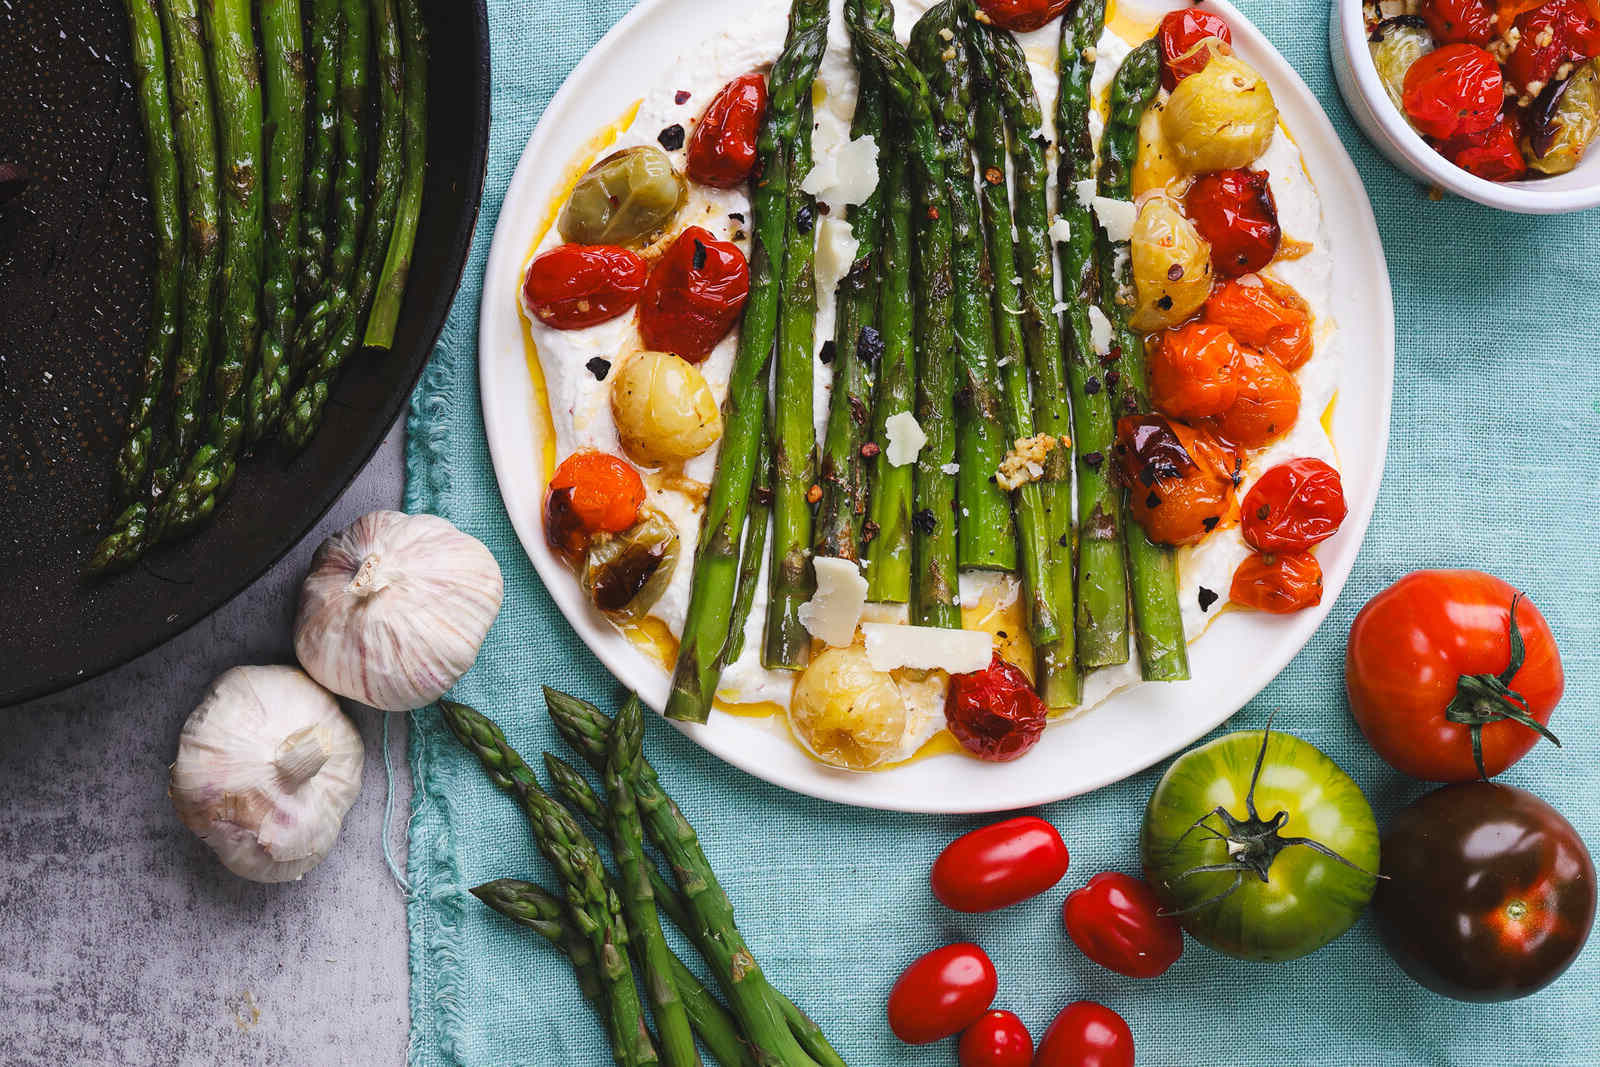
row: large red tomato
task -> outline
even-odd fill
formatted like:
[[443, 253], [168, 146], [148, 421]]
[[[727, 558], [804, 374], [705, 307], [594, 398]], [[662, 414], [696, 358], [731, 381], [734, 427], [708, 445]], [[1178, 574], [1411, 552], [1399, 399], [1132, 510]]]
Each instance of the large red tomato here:
[[1505, 581], [1479, 571], [1416, 571], [1383, 591], [1363, 608], [1353, 624], [1347, 651], [1346, 680], [1352, 714], [1370, 743], [1391, 766], [1414, 777], [1440, 782], [1463, 782], [1500, 773], [1527, 753], [1542, 735], [1554, 741], [1546, 725], [1564, 690], [1563, 670], [1554, 637], [1538, 608]]

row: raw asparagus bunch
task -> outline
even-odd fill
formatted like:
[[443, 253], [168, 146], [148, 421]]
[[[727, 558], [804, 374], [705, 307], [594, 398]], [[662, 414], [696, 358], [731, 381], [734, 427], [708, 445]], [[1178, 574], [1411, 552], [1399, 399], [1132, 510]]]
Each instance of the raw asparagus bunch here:
[[1101, 35], [1106, 13], [1105, 0], [1080, 0], [1063, 20], [1059, 59], [1060, 87], [1056, 120], [1060, 142], [1057, 189], [1060, 214], [1069, 226], [1069, 239], [1060, 245], [1060, 267], [1067, 306], [1065, 350], [1072, 401], [1079, 525], [1076, 636], [1080, 661], [1087, 670], [1128, 661], [1127, 587], [1122, 538], [1121, 494], [1112, 479], [1115, 424], [1111, 398], [1121, 374], [1115, 349], [1102, 359], [1093, 343], [1088, 309], [1101, 303], [1099, 263], [1096, 253], [1096, 231], [1089, 205], [1078, 196], [1078, 183], [1096, 178], [1095, 151], [1089, 127], [1092, 48]]
[[719, 659], [729, 636], [741, 530], [744, 525], [767, 409], [767, 379], [776, 330], [788, 213], [790, 160], [795, 142], [810, 131], [801, 126], [801, 103], [809, 99], [811, 85], [827, 45], [827, 4], [822, 0], [799, 0], [791, 10], [788, 38], [769, 79], [773, 89], [758, 141], [758, 164], [752, 184], [750, 283], [735, 360], [723, 409], [724, 435], [702, 525], [685, 624], [666, 713], [669, 718], [703, 723], [708, 717], [720, 673]]
[[[1153, 544], [1137, 521], [1123, 523], [1131, 595], [1142, 677], [1146, 680], [1175, 681], [1189, 677], [1185, 639], [1178, 599], [1175, 555], [1172, 547]], [[1159, 52], [1153, 39], [1132, 50], [1111, 82], [1110, 113], [1103, 138], [1098, 194], [1124, 201], [1131, 197], [1132, 172], [1138, 149], [1138, 125], [1159, 84]], [[1143, 341], [1128, 324], [1134, 292], [1126, 243], [1111, 241], [1102, 227], [1098, 234], [1103, 309], [1113, 325], [1113, 346], [1121, 353], [1119, 402], [1127, 413], [1149, 411], [1148, 382]]]

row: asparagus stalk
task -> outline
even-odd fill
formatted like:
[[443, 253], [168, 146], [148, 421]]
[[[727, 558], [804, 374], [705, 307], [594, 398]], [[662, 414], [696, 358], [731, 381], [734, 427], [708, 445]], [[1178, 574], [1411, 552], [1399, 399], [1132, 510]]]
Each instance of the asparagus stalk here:
[[772, 461], [769, 430], [760, 447], [759, 468], [755, 485], [752, 489], [745, 529], [737, 583], [727, 639], [718, 659], [718, 674], [743, 654], [745, 633], [765, 559], [772, 500]]
[[944, 156], [931, 108], [931, 95], [925, 80], [893, 35], [866, 26], [858, 33], [858, 45], [900, 110], [910, 141], [910, 165], [919, 197], [915, 213], [918, 257], [917, 296], [920, 309], [916, 328], [917, 419], [928, 439], [917, 458], [914, 491], [916, 511], [912, 517], [914, 579], [911, 616], [920, 625], [960, 628], [956, 550], [955, 479], [945, 471], [955, 460], [953, 414], [955, 383], [953, 316], [952, 233]]
[[509, 744], [497, 724], [468, 706], [450, 701], [440, 701], [441, 714], [456, 738], [478, 758], [494, 785], [517, 798], [532, 827], [539, 849], [562, 879], [570, 918], [587, 936], [606, 995], [608, 1030], [616, 1062], [623, 1067], [657, 1063], [657, 1056], [645, 1022], [629, 960], [620, 902], [610, 885], [595, 848], [564, 807], [543, 791], [532, 771]]
[[138, 385], [128, 414], [126, 438], [114, 464], [116, 499], [126, 505], [144, 496], [150, 470], [158, 410], [171, 370], [178, 339], [182, 252], [180, 180], [164, 40], [156, 0], [124, 0], [129, 22], [136, 87], [144, 132], [155, 249], [152, 289], [152, 316], [147, 331]]
[[822, 0], [798, 0], [791, 10], [788, 39], [769, 79], [772, 90], [758, 142], [759, 161], [752, 185], [750, 286], [723, 411], [724, 435], [701, 529], [689, 602], [666, 715], [677, 720], [704, 722], [709, 714], [721, 670], [718, 660], [729, 636], [740, 532], [743, 527], [765, 419], [768, 372], [776, 329], [780, 279], [783, 267], [789, 184], [789, 146], [808, 131], [799, 127], [801, 101], [806, 99], [827, 44], [827, 4]]
[[[819, 471], [822, 497], [816, 523], [815, 554], [857, 560], [862, 558], [861, 532], [867, 506], [867, 477], [861, 447], [867, 438], [875, 363], [881, 344], [877, 320], [878, 275], [883, 227], [883, 192], [880, 185], [862, 204], [849, 208], [848, 216], [858, 248], [856, 260], [837, 287], [834, 345], [835, 352], [833, 385]], [[860, 88], [851, 130], [852, 138], [872, 137], [884, 151], [885, 109], [882, 88], [871, 75], [860, 77]], [[850, 0], [843, 9], [850, 29], [869, 24], [892, 27], [892, 14], [877, 0]]]
[[427, 148], [427, 102], [428, 54], [427, 32], [417, 0], [399, 0], [404, 70], [404, 112], [405, 170], [397, 217], [363, 339], [365, 346], [387, 349], [392, 345], [411, 266], [424, 189]]
[[300, 0], [261, 0], [259, 7], [266, 111], [267, 187], [267, 233], [261, 357], [248, 393], [246, 435], [251, 444], [261, 440], [275, 427], [283, 402], [296, 318], [296, 290], [306, 138], [306, 87]]
[[[1057, 445], [1046, 455], [1040, 490], [1049, 530], [1051, 600], [1057, 620], [1074, 618], [1071, 434], [1071, 413], [1061, 355], [1061, 327], [1055, 308], [1052, 253], [1048, 231], [1050, 226], [1043, 118], [1024, 54], [1011, 33], [972, 22], [970, 37], [992, 91], [997, 93], [1009, 123], [1016, 228], [1015, 263], [1021, 282], [1023, 340], [1032, 372], [1035, 424], [1039, 432], [1053, 436]], [[1042, 700], [1051, 708], [1076, 706], [1081, 690], [1073, 629], [1060, 624], [1058, 638], [1037, 648], [1037, 683]]]
[[302, 242], [298, 288], [301, 306], [309, 307], [321, 292], [326, 279], [330, 198], [339, 123], [340, 49], [344, 31], [340, 0], [311, 0], [310, 24], [308, 28], [309, 64], [312, 71], [312, 100], [309, 111], [310, 138], [304, 179]]
[[967, 50], [957, 36], [966, 18], [967, 0], [945, 0], [926, 11], [911, 33], [910, 54], [929, 83], [948, 174], [953, 276], [963, 281], [955, 287], [953, 320], [957, 363], [956, 422], [957, 501], [959, 506], [957, 560], [962, 567], [1015, 571], [1018, 557], [1009, 501], [994, 477], [1007, 449], [1001, 416], [992, 314], [986, 293], [991, 287], [991, 271], [981, 223], [972, 158], [972, 90]]
[[810, 635], [799, 620], [799, 607], [809, 598], [815, 582], [810, 563], [812, 522], [810, 494], [817, 461], [813, 408], [814, 330], [817, 304], [814, 273], [816, 208], [815, 199], [798, 188], [812, 165], [812, 109], [809, 91], [800, 104], [800, 135], [788, 159], [791, 189], [778, 323], [774, 394], [773, 530], [763, 662], [767, 669], [799, 670], [809, 659]]
[[[1130, 521], [1123, 524], [1134, 625], [1139, 651], [1141, 674], [1145, 680], [1174, 681], [1189, 678], [1185, 637], [1178, 600], [1175, 552], [1171, 547], [1152, 543], [1139, 523]], [[1154, 40], [1142, 44], [1126, 57], [1111, 85], [1110, 112], [1102, 142], [1102, 155], [1098, 186], [1100, 195], [1119, 200], [1130, 199], [1133, 166], [1137, 156], [1139, 123], [1159, 84], [1159, 54]], [[1148, 380], [1143, 339], [1128, 325], [1134, 292], [1126, 242], [1112, 242], [1102, 227], [1098, 234], [1103, 309], [1113, 325], [1113, 347], [1120, 352], [1120, 403], [1125, 411], [1133, 413], [1149, 411]]]
[[1060, 213], [1069, 226], [1069, 239], [1058, 247], [1067, 307], [1065, 350], [1072, 401], [1079, 525], [1076, 635], [1080, 662], [1088, 669], [1123, 663], [1128, 659], [1127, 579], [1122, 540], [1121, 495], [1112, 478], [1115, 423], [1109, 374], [1092, 342], [1089, 309], [1099, 304], [1101, 291], [1094, 222], [1088, 204], [1079, 199], [1077, 182], [1095, 179], [1095, 150], [1089, 127], [1092, 49], [1101, 36], [1106, 14], [1105, 0], [1080, 0], [1061, 24], [1057, 125], [1059, 141], [1057, 190]]
[[[1007, 434], [1014, 442], [1035, 436], [1026, 351], [1022, 334], [1021, 284], [1016, 265], [1011, 204], [1006, 178], [1008, 153], [1005, 119], [996, 93], [981, 77], [974, 98], [976, 152], [981, 179], [981, 203], [993, 281], [991, 294], [997, 358], [1001, 376], [1001, 414]], [[1054, 642], [1070, 620], [1056, 617], [1053, 599], [1051, 527], [1039, 483], [1027, 482], [1013, 492], [1012, 499], [1020, 540], [1021, 567], [1031, 640], [1037, 648]], [[978, 55], [972, 59], [982, 72]]]
[[873, 455], [869, 499], [870, 517], [862, 535], [868, 538], [868, 596], [875, 602], [905, 603], [909, 600], [911, 583], [911, 532], [914, 468], [911, 464], [891, 465], [886, 448], [888, 418], [912, 410], [915, 402], [914, 333], [914, 305], [911, 256], [913, 222], [906, 147], [891, 126], [886, 147], [887, 159], [879, 158], [885, 210], [883, 255], [879, 300], [879, 319], [883, 348], [873, 413]]

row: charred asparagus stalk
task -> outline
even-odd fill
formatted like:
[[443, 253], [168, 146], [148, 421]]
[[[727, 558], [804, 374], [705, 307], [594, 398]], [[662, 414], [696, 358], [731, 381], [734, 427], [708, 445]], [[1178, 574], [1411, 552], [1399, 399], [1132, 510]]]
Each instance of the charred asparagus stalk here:
[[394, 228], [363, 338], [366, 347], [391, 348], [409, 276], [424, 192], [427, 148], [427, 99], [428, 53], [427, 32], [417, 0], [399, 0], [404, 72], [404, 115], [405, 171]]
[[341, 0], [311, 0], [311, 13], [307, 33], [309, 66], [312, 72], [312, 99], [309, 110], [310, 136], [303, 187], [303, 219], [298, 292], [301, 305], [308, 308], [321, 293], [326, 277], [329, 228], [330, 193], [337, 151], [340, 74], [340, 51], [344, 33]]

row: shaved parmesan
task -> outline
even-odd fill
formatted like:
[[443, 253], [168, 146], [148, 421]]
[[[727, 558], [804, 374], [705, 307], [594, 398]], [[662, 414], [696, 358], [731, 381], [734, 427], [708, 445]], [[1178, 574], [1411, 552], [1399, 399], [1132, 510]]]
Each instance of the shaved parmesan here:
[[818, 242], [815, 260], [815, 277], [819, 292], [833, 292], [852, 266], [859, 250], [859, 243], [853, 235], [851, 225], [840, 218], [824, 217], [818, 227]]
[[832, 125], [824, 125], [813, 137], [815, 164], [801, 184], [801, 190], [830, 205], [830, 211], [842, 214], [846, 207], [860, 204], [867, 200], [878, 185], [878, 147], [874, 136], [869, 135], [851, 140], [844, 134], [834, 133]]
[[813, 559], [813, 567], [816, 578], [816, 593], [798, 609], [799, 621], [812, 636], [833, 647], [846, 647], [852, 643], [866, 600], [868, 585], [857, 564], [851, 560], [833, 557], [820, 556]]
[[1137, 207], [1131, 202], [1096, 196], [1093, 201], [1093, 210], [1101, 225], [1105, 230], [1109, 239], [1114, 242], [1125, 242], [1129, 240], [1137, 215]]
[[1069, 241], [1071, 236], [1071, 227], [1069, 221], [1064, 217], [1058, 217], [1052, 224], [1049, 230], [1049, 235], [1055, 243], [1065, 243]]
[[1096, 353], [1103, 356], [1109, 354], [1112, 341], [1112, 326], [1107, 316], [1098, 306], [1090, 305], [1088, 312], [1091, 334], [1091, 340]]
[[867, 659], [874, 670], [885, 671], [904, 668], [926, 670], [944, 670], [952, 674], [972, 673], [987, 668], [992, 659], [993, 639], [989, 632], [978, 630], [961, 630], [882, 623], [862, 624]]
[[890, 416], [884, 423], [886, 433], [885, 454], [891, 466], [903, 466], [913, 462], [927, 441], [927, 437], [911, 411], [903, 411]]
[[1075, 182], [1074, 187], [1079, 203], [1086, 205], [1091, 205], [1097, 195], [1098, 187], [1096, 179], [1091, 178]]

